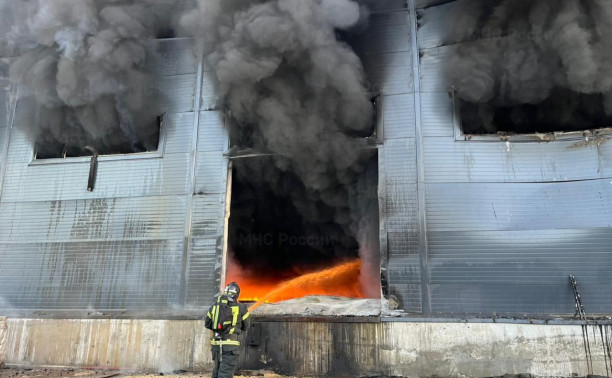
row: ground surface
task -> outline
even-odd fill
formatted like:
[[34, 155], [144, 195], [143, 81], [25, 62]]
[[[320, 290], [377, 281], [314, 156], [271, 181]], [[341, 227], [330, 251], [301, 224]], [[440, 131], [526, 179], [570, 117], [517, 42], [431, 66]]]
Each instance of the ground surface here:
[[[210, 373], [194, 373], [177, 371], [172, 373], [164, 374], [160, 373], [154, 374], [145, 374], [125, 372], [66, 369], [32, 369], [0, 368], [0, 378], [16, 377], [29, 378], [48, 378], [67, 377], [90, 378], [149, 378], [158, 377], [187, 378], [191, 377], [210, 378]], [[233, 378], [298, 378], [296, 377], [279, 375], [266, 371], [256, 371], [254, 372], [243, 372], [242, 375], [237, 375]], [[541, 378], [530, 374], [521, 374], [519, 375], [506, 375], [499, 377], [488, 377], [491, 378]], [[590, 375], [586, 377], [571, 376], [571, 378], [606, 378], [601, 376]], [[379, 377], [368, 377], [371, 378], [402, 378], [400, 377]], [[564, 377], [554, 377], [558, 378]]]
[[[0, 371], [0, 378], [18, 377], [25, 378], [47, 378], [66, 377], [89, 378], [118, 378], [122, 377], [131, 378], [147, 378], [160, 377], [187, 378], [192, 377], [211, 378], [210, 373], [201, 373], [177, 372], [165, 374], [161, 373], [151, 374], [146, 374], [130, 372], [106, 371], [68, 369], [51, 369], [47, 368], [25, 369], [2, 368]], [[294, 378], [292, 377], [282, 376], [269, 372], [261, 371], [259, 372], [250, 372], [245, 375], [236, 375], [235, 378]]]

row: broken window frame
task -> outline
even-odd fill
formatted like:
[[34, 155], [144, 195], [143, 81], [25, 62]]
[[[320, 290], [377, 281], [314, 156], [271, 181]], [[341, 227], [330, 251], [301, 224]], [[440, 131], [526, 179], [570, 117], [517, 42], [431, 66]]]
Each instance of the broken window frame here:
[[[504, 142], [535, 143], [561, 141], [584, 141], [589, 142], [604, 139], [612, 139], [612, 127], [606, 127], [577, 131], [563, 132], [533, 133], [517, 134], [505, 132], [500, 132], [493, 134], [465, 134], [463, 130], [460, 113], [460, 104], [456, 97], [456, 92], [454, 89], [449, 92], [450, 101], [452, 102], [452, 118], [454, 134], [454, 138], [456, 142], [484, 142], [493, 143]], [[606, 141], [600, 143], [594, 142], [598, 145]]]
[[[162, 158], [164, 154], [165, 143], [166, 139], [166, 129], [164, 126], [165, 113], [156, 116], [159, 121], [159, 129], [158, 148], [154, 151], [149, 151], [128, 153], [106, 154], [98, 156], [98, 161], [136, 160], [141, 159]], [[89, 163], [91, 160], [91, 155], [75, 156], [66, 156], [68, 148], [68, 143], [64, 144], [62, 157], [41, 159], [37, 159], [36, 143], [33, 143], [32, 148], [32, 158], [29, 165], [37, 165], [71, 163]]]

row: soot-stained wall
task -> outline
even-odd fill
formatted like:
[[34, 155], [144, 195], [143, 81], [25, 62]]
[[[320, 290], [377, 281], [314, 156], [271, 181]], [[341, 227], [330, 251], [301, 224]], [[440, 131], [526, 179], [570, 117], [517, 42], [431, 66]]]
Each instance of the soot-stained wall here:
[[[567, 276], [576, 275], [587, 313], [612, 313], [612, 293], [609, 272], [612, 265], [612, 146], [605, 138], [593, 144], [583, 140], [521, 143], [465, 140], [457, 130], [450, 84], [445, 71], [455, 45], [443, 43], [443, 15], [452, 4], [427, 1], [369, 1], [371, 16], [366, 32], [349, 42], [362, 60], [373, 91], [382, 90], [383, 127], [378, 162], [381, 267], [392, 294], [407, 313], [444, 314], [573, 314], [573, 299]], [[178, 38], [159, 41], [160, 49], [151, 69], [168, 101], [160, 106], [166, 111], [160, 152], [136, 157], [100, 158], [96, 190], [87, 193], [88, 159], [84, 158], [58, 163], [32, 164], [33, 148], [22, 129], [19, 103], [15, 105], [14, 82], [0, 88], [0, 131], [0, 220], [0, 309], [4, 312], [30, 313], [37, 310], [70, 310], [124, 311], [139, 315], [152, 311], [162, 317], [165, 310], [185, 314], [206, 304], [219, 287], [224, 240], [228, 160], [224, 154], [229, 146], [222, 113], [218, 108], [210, 73], [193, 52], [194, 39]]]

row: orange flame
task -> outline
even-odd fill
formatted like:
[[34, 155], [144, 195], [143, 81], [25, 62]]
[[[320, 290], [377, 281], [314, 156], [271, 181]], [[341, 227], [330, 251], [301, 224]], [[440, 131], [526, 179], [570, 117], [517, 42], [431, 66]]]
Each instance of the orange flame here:
[[275, 302], [304, 297], [310, 295], [328, 295], [341, 296], [353, 298], [365, 298], [366, 296], [360, 286], [360, 282], [361, 260], [354, 260], [356, 261], [341, 264], [335, 267], [312, 273], [309, 273], [287, 281], [278, 285], [274, 285], [269, 282], [261, 282], [256, 286], [252, 286], [252, 282], [246, 281], [238, 282], [241, 286], [241, 292], [246, 289], [245, 297], [250, 298], [256, 297], [257, 303], [250, 308], [251, 311], [258, 307], [263, 303], [268, 302]]

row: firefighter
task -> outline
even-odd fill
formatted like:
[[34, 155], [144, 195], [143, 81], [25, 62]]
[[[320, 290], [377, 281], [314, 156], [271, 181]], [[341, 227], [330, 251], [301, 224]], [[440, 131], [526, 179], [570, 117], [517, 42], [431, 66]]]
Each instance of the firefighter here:
[[215, 301], [206, 315], [205, 325], [207, 329], [213, 330], [213, 336], [211, 340], [212, 356], [214, 364], [212, 378], [233, 378], [240, 351], [240, 345], [239, 334], [248, 330], [250, 319], [249, 320], [250, 313], [245, 305], [239, 302], [240, 287], [235, 281], [226, 286], [222, 294], [215, 297]]

